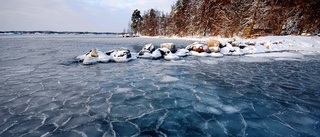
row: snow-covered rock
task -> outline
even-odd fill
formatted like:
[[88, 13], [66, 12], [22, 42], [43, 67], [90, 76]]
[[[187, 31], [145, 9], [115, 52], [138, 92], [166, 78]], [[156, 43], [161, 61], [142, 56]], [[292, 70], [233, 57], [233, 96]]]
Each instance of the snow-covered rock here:
[[208, 52], [209, 50], [207, 45], [200, 43], [196, 43], [194, 44], [193, 44], [191, 48], [192, 48], [192, 50], [200, 53], [203, 52]]
[[160, 46], [160, 48], [165, 48], [169, 49], [172, 53], [175, 53], [177, 51], [176, 47], [174, 43], [162, 43]]
[[133, 56], [131, 54], [130, 50], [129, 50], [125, 48], [120, 48], [119, 50], [114, 52], [115, 53], [110, 54], [112, 55], [111, 58], [113, 61], [118, 62], [127, 62], [133, 59]]
[[177, 60], [181, 58], [177, 55], [172, 53], [169, 49], [165, 48], [161, 48], [159, 49], [163, 54], [164, 52], [164, 59], [169, 61], [170, 60]]
[[147, 59], [152, 59], [152, 53], [148, 52], [150, 51], [145, 51], [141, 52], [141, 50], [138, 54], [138, 58]]
[[152, 43], [148, 43], [150, 44], [147, 44], [144, 46], [143, 47], [139, 52], [138, 54], [138, 58], [152, 59], [152, 52], [155, 51], [155, 47]]
[[210, 54], [206, 52], [200, 52], [200, 53], [196, 51], [190, 51], [190, 54], [193, 56], [206, 57], [210, 56]]
[[96, 64], [94, 63], [100, 62], [105, 63], [110, 61], [110, 57], [104, 53], [99, 50], [94, 48], [94, 49], [91, 50], [87, 53], [86, 54], [77, 56], [76, 59], [78, 59], [78, 60], [83, 62], [83, 64], [87, 65], [92, 64]]
[[210, 52], [215, 52], [216, 53], [220, 52], [220, 51], [219, 45], [220, 47], [220, 41], [216, 40], [209, 40], [207, 41], [207, 45], [208, 47]]
[[229, 43], [225, 43], [224, 47], [222, 49], [221, 47], [220, 53], [221, 53], [225, 55], [232, 55], [232, 52], [234, 52], [234, 47], [231, 47], [233, 46]]
[[144, 52], [148, 52], [151, 53], [155, 50], [155, 46], [151, 43], [144, 45], [142, 49], [140, 50], [139, 55], [143, 55]]
[[[301, 36], [270, 36], [266, 37], [260, 37], [256, 39], [250, 39], [240, 40], [231, 39], [231, 41], [226, 40], [221, 38], [219, 41], [219, 46], [214, 46], [215, 48], [219, 48], [220, 52], [212, 52], [214, 47], [208, 47], [206, 43], [201, 38], [202, 42], [195, 42], [187, 46], [186, 48], [177, 50], [176, 53], [172, 53], [168, 47], [155, 49], [153, 44], [146, 44], [140, 52], [138, 53], [140, 58], [157, 59], [163, 58], [166, 60], [175, 60], [188, 55], [206, 57], [222, 57], [227, 55], [240, 56], [249, 54], [253, 56], [247, 56], [250, 57], [263, 57], [276, 56], [280, 59], [288, 56], [292, 58], [292, 54], [284, 53], [293, 51], [302, 55], [313, 54], [320, 54], [320, 38], [316, 36], [307, 37]], [[134, 59], [129, 50], [123, 48], [118, 51], [114, 50], [109, 51], [104, 54], [104, 53], [97, 49], [92, 49], [86, 54], [77, 56], [76, 59], [83, 62], [83, 64], [94, 64], [100, 62], [108, 62], [111, 60], [117, 62], [125, 62]], [[233, 46], [232, 43], [236, 43], [234, 42], [238, 43], [238, 46]], [[278, 53], [276, 54], [267, 54], [269, 53]]]
[[180, 57], [184, 57], [190, 55], [190, 51], [185, 49], [178, 49], [176, 53], [175, 54]]
[[98, 59], [96, 57], [88, 56], [88, 55], [84, 58], [83, 63], [85, 65], [90, 65], [98, 63]]
[[109, 62], [110, 61], [110, 57], [101, 51], [99, 50], [97, 50], [98, 57], [97, 58], [98, 62], [105, 63]]
[[220, 52], [220, 48], [217, 46], [213, 46], [215, 47], [209, 47], [209, 51], [211, 52], [215, 52], [216, 53]]
[[180, 59], [180, 57], [170, 52], [170, 53], [164, 56], [164, 59], [169, 61], [170, 60], [176, 60]]
[[220, 41], [216, 40], [213, 40], [211, 39], [207, 41], [207, 46], [210, 47], [218, 47], [220, 45]]
[[240, 56], [245, 54], [239, 49], [241, 48], [238, 47], [234, 47], [234, 52], [233, 50], [232, 55], [236, 56]]
[[162, 58], [164, 54], [160, 49], [159, 47], [158, 49], [154, 50], [156, 51], [153, 51], [151, 55], [152, 59], [158, 59]]
[[247, 46], [243, 49], [240, 50], [245, 54], [255, 54], [257, 50], [258, 49], [253, 46]]
[[80, 55], [76, 57], [76, 59], [82, 62], [85, 58], [86, 56], [86, 54], [82, 54], [84, 55]]

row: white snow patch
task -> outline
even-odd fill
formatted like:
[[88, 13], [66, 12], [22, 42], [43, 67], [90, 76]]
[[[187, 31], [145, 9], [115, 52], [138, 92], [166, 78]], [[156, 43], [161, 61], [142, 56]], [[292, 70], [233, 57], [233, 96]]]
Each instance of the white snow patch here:
[[[238, 37], [235, 38], [236, 41], [240, 43], [243, 42], [254, 42], [257, 44], [256, 45], [243, 50], [246, 53], [252, 54], [259, 53], [279, 51], [293, 51], [304, 52], [304, 54], [320, 54], [320, 37], [318, 36], [267, 36], [265, 37], [260, 37], [256, 39], [242, 39]], [[179, 37], [176, 36], [172, 37], [161, 37], [161, 39], [176, 39], [183, 40], [202, 41], [206, 41], [212, 39], [219, 40], [221, 44], [222, 43], [228, 45], [227, 41], [231, 39], [229, 38], [213, 37]], [[221, 53], [228, 53], [230, 47], [228, 48], [224, 48], [228, 50], [226, 51], [228, 52], [223, 52], [223, 47]], [[144, 35], [144, 38], [160, 38], [158, 37], [145, 37]], [[265, 48], [268, 44], [270, 48], [270, 49]], [[264, 45], [260, 45], [260, 43], [264, 43]]]
[[179, 80], [180, 79], [170, 76], [164, 76], [161, 81], [162, 82], [174, 82]]
[[235, 113], [240, 111], [239, 108], [228, 105], [225, 105], [221, 106], [221, 109], [227, 113]]
[[248, 57], [244, 57], [242, 58], [238, 61], [245, 62], [249, 62], [247, 63], [256, 62], [270, 62], [273, 60], [269, 58], [258, 58]]
[[217, 109], [213, 107], [209, 107], [207, 108], [209, 112], [217, 115], [221, 115], [223, 113]]
[[117, 88], [116, 91], [118, 93], [125, 93], [131, 91], [131, 88]]
[[248, 57], [260, 57], [267, 58], [265, 57], [270, 58], [301, 58], [305, 57], [303, 55], [299, 53], [284, 52], [280, 53], [282, 52], [279, 52], [275, 53], [271, 53], [257, 54], [245, 55]]
[[205, 60], [200, 60], [201, 63], [208, 64], [217, 65], [219, 63], [215, 60], [209, 60], [203, 59]]

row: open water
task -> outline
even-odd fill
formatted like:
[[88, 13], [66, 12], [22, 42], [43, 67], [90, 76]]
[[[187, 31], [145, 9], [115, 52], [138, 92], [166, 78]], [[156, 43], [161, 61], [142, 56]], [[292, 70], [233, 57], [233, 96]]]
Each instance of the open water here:
[[111, 136], [190, 136], [194, 137], [209, 136], [320, 136], [320, 55], [306, 56], [299, 59], [283, 60], [263, 59], [241, 56], [228, 56], [223, 58], [201, 57], [194, 57], [190, 56], [177, 61], [151, 60], [139, 59], [124, 63], [108, 63], [85, 66], [75, 60], [75, 56], [83, 54], [93, 48], [97, 48], [103, 51], [125, 47], [134, 52], [138, 52], [144, 44], [151, 43], [158, 45], [165, 42], [173, 42], [179, 47], [185, 47], [193, 41], [138, 38], [116, 38], [109, 36], [56, 36], [16, 35], [14, 36], [0, 36], [0, 136], [6, 137], [31, 136], [55, 137], [64, 136], [72, 137]]

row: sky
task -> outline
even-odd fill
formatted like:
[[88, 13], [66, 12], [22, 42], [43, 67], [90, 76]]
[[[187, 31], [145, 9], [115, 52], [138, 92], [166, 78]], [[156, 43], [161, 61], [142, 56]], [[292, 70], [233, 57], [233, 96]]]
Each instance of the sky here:
[[81, 31], [104, 32], [123, 32], [123, 30], [128, 28], [128, 24], [131, 19], [131, 15], [135, 9], [141, 10], [141, 15], [147, 10], [153, 8], [165, 12], [170, 12], [172, 6], [177, 0], [0, 0], [0, 31], [36, 31], [40, 30], [45, 31], [45, 30], [60, 31]]

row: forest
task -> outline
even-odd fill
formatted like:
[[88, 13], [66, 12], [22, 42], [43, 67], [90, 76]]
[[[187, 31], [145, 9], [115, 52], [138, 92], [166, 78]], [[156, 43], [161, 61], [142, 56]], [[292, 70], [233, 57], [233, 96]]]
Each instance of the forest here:
[[131, 20], [131, 28], [133, 32], [148, 36], [194, 36], [198, 37], [207, 36], [212, 36], [231, 37], [235, 36], [244, 37], [253, 37], [271, 35], [299, 35], [303, 33], [308, 33], [312, 34], [320, 32], [320, 0], [178, 0], [172, 7], [170, 13], [165, 13], [159, 10], [149, 9], [140, 16], [140, 11], [136, 10], [133, 12]]

